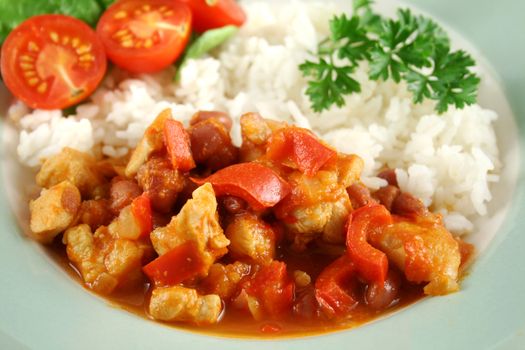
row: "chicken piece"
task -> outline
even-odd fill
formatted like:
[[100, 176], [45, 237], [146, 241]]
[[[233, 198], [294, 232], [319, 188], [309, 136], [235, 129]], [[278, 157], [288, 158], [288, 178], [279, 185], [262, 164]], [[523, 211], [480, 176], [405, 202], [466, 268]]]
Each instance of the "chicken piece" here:
[[247, 113], [241, 116], [240, 121], [242, 139], [242, 143], [240, 151], [240, 157], [242, 162], [252, 161], [258, 158], [264, 154], [266, 150], [266, 143], [272, 132], [264, 119], [258, 113]]
[[275, 131], [285, 126], [285, 123], [264, 119], [257, 113], [247, 113], [241, 116], [240, 121], [242, 140], [239, 157], [241, 162], [249, 162], [258, 159], [266, 153], [266, 143], [271, 136], [273, 131]]
[[252, 213], [245, 212], [236, 216], [226, 229], [226, 237], [230, 240], [229, 253], [235, 259], [248, 259], [261, 264], [267, 264], [271, 262], [275, 255], [275, 233], [272, 227]]
[[[334, 204], [346, 195], [345, 190], [338, 182], [338, 174], [334, 171], [320, 170], [315, 176], [311, 177], [305, 175], [299, 172], [295, 172], [288, 176], [288, 182], [292, 187], [292, 192], [277, 205], [274, 211], [278, 219], [283, 221], [287, 229], [287, 236], [289, 240], [293, 242], [292, 247], [296, 250], [300, 251], [305, 249], [308, 243], [320, 236], [332, 217], [333, 212], [337, 214], [333, 216], [339, 220], [339, 212], [343, 212], [340, 207], [334, 208]], [[333, 227], [329, 227], [327, 231], [327, 237], [334, 235], [334, 230], [337, 225], [335, 222]], [[344, 206], [349, 205], [346, 202]]]
[[151, 154], [162, 149], [164, 147], [163, 132], [165, 121], [172, 118], [171, 109], [166, 109], [160, 113], [153, 122], [146, 130], [142, 138], [133, 152], [125, 170], [125, 174], [128, 178], [132, 178], [138, 171], [141, 166], [147, 161]]
[[98, 293], [107, 295], [111, 293], [117, 288], [124, 288], [129, 285], [133, 285], [142, 280], [141, 262], [143, 257], [152, 248], [146, 243], [142, 242], [116, 238], [111, 235], [106, 227], [102, 225], [93, 235], [89, 226], [82, 224], [71, 228], [66, 231], [63, 238], [69, 260], [75, 265], [80, 272], [87, 287]]
[[199, 325], [212, 324], [217, 322], [222, 310], [222, 305], [220, 297], [214, 294], [200, 296], [195, 289], [187, 288], [180, 286], [171, 286], [173, 287], [155, 288], [152, 293], [149, 305], [149, 313], [154, 319], [173, 322], [174, 321], [187, 322]]
[[166, 213], [170, 212], [177, 199], [178, 194], [183, 190], [185, 183], [183, 175], [177, 170], [173, 169], [169, 160], [161, 157], [156, 157], [149, 160], [138, 169], [137, 179], [144, 192], [147, 192], [150, 198], [153, 209], [162, 213]]
[[77, 218], [76, 224], [88, 224], [93, 232], [101, 226], [110, 224], [110, 223], [114, 217], [110, 209], [108, 200], [104, 199], [97, 200], [91, 200], [83, 201], [80, 208]]
[[349, 155], [341, 153], [338, 153], [336, 161], [336, 167], [338, 175], [338, 180], [339, 184], [345, 188], [349, 187], [354, 183], [359, 180], [361, 174], [364, 167], [364, 162], [359, 156], [355, 155]]
[[74, 221], [81, 204], [81, 196], [79, 190], [70, 182], [66, 180], [55, 185], [48, 189], [44, 189], [39, 197], [29, 203], [30, 213], [30, 229], [36, 239], [43, 243], [48, 243], [52, 241], [54, 237], [71, 225]]
[[400, 269], [404, 272], [408, 281], [417, 282], [430, 282], [423, 288], [426, 295], [440, 295], [450, 293], [458, 290], [458, 271], [461, 261], [461, 256], [458, 243], [444, 227], [440, 217], [436, 215], [430, 214], [410, 220], [403, 218], [397, 218], [394, 224], [369, 236], [370, 242], [387, 254], [388, 258]]
[[239, 284], [243, 277], [249, 275], [251, 270], [251, 265], [236, 260], [233, 264], [226, 265], [219, 263], [215, 263], [210, 267], [208, 276], [202, 280], [201, 285], [203, 290], [210, 294], [217, 294], [221, 299], [226, 300], [234, 296]]
[[217, 209], [217, 203], [212, 185], [209, 182], [197, 188], [193, 193], [193, 198], [187, 201], [180, 211], [178, 215], [174, 216], [167, 226], [155, 229], [150, 235], [151, 241], [155, 249], [159, 255], [163, 255], [172, 249], [190, 240], [196, 242], [199, 250], [202, 254], [202, 259], [206, 267], [206, 272], [216, 259], [226, 254], [228, 250], [227, 247], [231, 242], [226, 238], [220, 225]]
[[344, 229], [348, 216], [352, 209], [351, 203], [347, 193], [343, 191], [339, 199], [332, 203], [331, 208], [331, 213], [327, 223], [324, 227], [322, 233], [322, 238], [324, 242], [335, 244], [339, 244], [344, 243], [345, 239], [345, 234]]
[[106, 184], [104, 178], [98, 169], [96, 161], [93, 157], [86, 153], [78, 151], [74, 149], [66, 147], [58, 154], [47, 159], [36, 176], [36, 181], [39, 186], [46, 188], [51, 187], [63, 181], [67, 180], [77, 187], [83, 197], [87, 198], [98, 199], [104, 197], [106, 190]]

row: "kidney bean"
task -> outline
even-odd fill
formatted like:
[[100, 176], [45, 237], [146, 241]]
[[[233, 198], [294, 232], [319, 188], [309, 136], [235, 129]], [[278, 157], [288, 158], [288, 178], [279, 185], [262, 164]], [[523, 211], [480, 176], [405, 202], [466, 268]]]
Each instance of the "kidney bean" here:
[[368, 284], [365, 290], [364, 300], [367, 306], [376, 310], [386, 309], [390, 306], [395, 302], [401, 286], [401, 279], [398, 272], [394, 270], [389, 270], [387, 277], [383, 285], [380, 285], [376, 283], [372, 283]]

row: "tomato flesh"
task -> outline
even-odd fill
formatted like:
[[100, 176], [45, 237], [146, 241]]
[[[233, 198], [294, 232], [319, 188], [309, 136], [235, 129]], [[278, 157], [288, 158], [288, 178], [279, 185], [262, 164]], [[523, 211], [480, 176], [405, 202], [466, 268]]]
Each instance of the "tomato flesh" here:
[[203, 32], [210, 29], [218, 28], [229, 25], [240, 26], [246, 21], [246, 15], [241, 7], [237, 4], [235, 0], [179, 0], [189, 5], [192, 11], [194, 22], [194, 30], [198, 32]]
[[117, 2], [110, 7], [99, 20], [97, 27], [97, 33], [101, 39], [110, 60], [118, 66], [134, 73], [147, 73], [162, 70], [174, 62], [183, 51], [188, 41], [191, 32], [192, 14], [189, 8], [185, 4], [169, 0], [129, 0]]
[[5, 84], [14, 95], [32, 108], [47, 109], [61, 109], [76, 104], [91, 94], [101, 81], [105, 73], [107, 65], [104, 50], [94, 31], [86, 24], [75, 18], [63, 15], [42, 15], [32, 17], [25, 21], [12, 31], [2, 46], [1, 59], [0, 65]]

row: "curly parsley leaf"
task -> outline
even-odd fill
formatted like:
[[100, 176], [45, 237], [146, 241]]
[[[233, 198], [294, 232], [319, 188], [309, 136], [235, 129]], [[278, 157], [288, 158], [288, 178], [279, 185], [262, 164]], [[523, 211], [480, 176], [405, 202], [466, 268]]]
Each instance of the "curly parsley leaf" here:
[[451, 105], [460, 108], [476, 102], [477, 90], [480, 80], [471, 70], [476, 63], [465, 51], [451, 51], [449, 38], [444, 30], [432, 20], [423, 16], [416, 16], [408, 9], [399, 10], [395, 19], [383, 19], [371, 9], [372, 0], [353, 0], [354, 13], [352, 17], [344, 15], [333, 17], [330, 22], [331, 36], [320, 43], [317, 55], [318, 61], [307, 61], [299, 67], [304, 75], [310, 78], [306, 92], [312, 103], [312, 107], [317, 113], [334, 105], [341, 107], [345, 102], [344, 97], [349, 94], [360, 91], [360, 85], [352, 76], [360, 62], [368, 60], [369, 76], [371, 80], [392, 79], [397, 82], [406, 81], [416, 103], [420, 103], [425, 99], [435, 100], [437, 113], [444, 113]]
[[348, 66], [338, 67], [327, 61], [321, 58], [318, 62], [305, 61], [300, 67], [304, 74], [314, 77], [308, 84], [306, 92], [310, 97], [312, 104], [313, 111], [319, 112], [334, 104], [340, 107], [344, 105], [344, 101], [343, 96], [354, 92], [360, 92], [360, 84], [350, 76], [354, 72], [354, 67]]

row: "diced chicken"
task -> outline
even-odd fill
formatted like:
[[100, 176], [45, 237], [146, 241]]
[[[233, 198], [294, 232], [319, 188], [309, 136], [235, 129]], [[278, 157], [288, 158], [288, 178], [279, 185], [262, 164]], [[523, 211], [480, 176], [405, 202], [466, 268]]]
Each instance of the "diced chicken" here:
[[231, 256], [236, 259], [247, 259], [262, 264], [270, 263], [273, 259], [275, 254], [275, 233], [272, 227], [254, 214], [249, 212], [245, 212], [236, 216], [226, 229], [226, 236], [230, 241], [229, 251]]
[[285, 125], [284, 123], [263, 119], [258, 113], [247, 113], [241, 116], [240, 120], [242, 139], [242, 143], [240, 151], [240, 158], [241, 162], [254, 161], [266, 153], [266, 143], [271, 136], [273, 131], [277, 130]]
[[158, 320], [171, 322], [175, 321], [182, 322], [188, 322], [200, 325], [217, 323], [222, 309], [221, 298], [217, 295], [213, 294], [200, 296], [195, 289], [187, 288], [180, 286], [171, 286], [173, 287], [159, 288], [154, 289], [151, 296], [149, 307], [149, 312], [152, 317]]
[[[292, 193], [279, 203], [275, 210], [277, 218], [283, 221], [287, 229], [288, 239], [293, 242], [293, 248], [297, 250], [304, 250], [309, 242], [320, 236], [332, 217], [338, 221], [327, 228], [326, 237], [330, 240], [339, 240], [334, 238], [337, 234], [335, 233], [340, 222], [343, 211], [343, 207], [349, 209], [348, 202], [343, 202], [346, 195], [344, 187], [339, 185], [337, 172], [333, 171], [322, 170], [312, 177], [296, 172], [292, 173], [287, 180], [292, 186]], [[341, 200], [337, 208], [334, 208], [334, 204]]]
[[166, 109], [159, 114], [153, 122], [146, 130], [142, 138], [133, 152], [125, 170], [125, 174], [128, 178], [132, 178], [138, 171], [141, 166], [147, 161], [151, 154], [162, 149], [164, 147], [163, 132], [165, 121], [172, 118], [171, 109]]
[[48, 243], [52, 241], [54, 237], [71, 225], [74, 221], [81, 204], [81, 196], [79, 190], [70, 182], [66, 180], [55, 185], [48, 189], [44, 189], [39, 198], [30, 202], [30, 229], [36, 239], [44, 243]]
[[93, 235], [88, 225], [83, 224], [71, 228], [66, 231], [63, 238], [69, 260], [75, 265], [80, 272], [86, 285], [91, 289], [101, 294], [109, 294], [119, 287], [123, 288], [142, 280], [141, 264], [143, 256], [151, 249], [146, 243], [116, 238], [111, 235], [105, 226], [101, 226]]
[[174, 216], [167, 226], [155, 229], [150, 235], [151, 240], [155, 249], [160, 256], [181, 244], [191, 240], [196, 242], [204, 262], [207, 265], [206, 272], [216, 259], [227, 253], [227, 247], [230, 242], [225, 236], [219, 222], [216, 198], [211, 184], [207, 183], [197, 188], [193, 193], [193, 198], [187, 201], [180, 211], [178, 215]]
[[77, 187], [83, 197], [97, 199], [103, 197], [106, 191], [105, 180], [98, 170], [96, 160], [88, 154], [66, 147], [58, 154], [47, 159], [42, 166], [36, 177], [36, 181], [39, 186], [46, 188], [53, 186], [63, 181], [67, 180]]
[[319, 203], [314, 205], [306, 206], [296, 209], [292, 212], [293, 218], [290, 222], [285, 222], [285, 225], [288, 229], [286, 233], [289, 240], [292, 241], [292, 247], [299, 252], [305, 250], [308, 243], [319, 237], [324, 228], [327, 224], [332, 214], [332, 203]]
[[217, 262], [210, 267], [208, 276], [203, 280], [201, 286], [208, 294], [217, 294], [221, 299], [226, 300], [232, 297], [237, 290], [239, 283], [243, 277], [249, 275], [251, 270], [251, 265], [236, 260], [233, 264], [225, 265]]
[[130, 204], [120, 211], [119, 216], [117, 217], [109, 224], [108, 229], [111, 235], [115, 237], [128, 239], [135, 240], [139, 238], [141, 234], [141, 227], [139, 221], [134, 217]]
[[440, 217], [430, 214], [424, 217], [419, 217], [415, 220], [399, 219], [391, 226], [374, 234], [369, 237], [371, 243], [386, 253], [390, 260], [405, 273], [407, 280], [414, 282], [430, 282], [424, 288], [425, 294], [434, 295], [440, 295], [450, 293], [458, 290], [458, 271], [461, 261], [460, 249], [458, 243], [444, 227]]
[[354, 183], [359, 180], [361, 174], [364, 167], [364, 162], [359, 156], [355, 155], [350, 155], [339, 153], [338, 154], [336, 162], [336, 166], [338, 174], [338, 180], [339, 184], [345, 188], [349, 187]]
[[337, 244], [344, 243], [345, 235], [344, 229], [348, 216], [352, 209], [352, 206], [349, 198], [346, 192], [343, 191], [339, 199], [331, 203], [331, 213], [327, 223], [326, 224], [323, 229], [322, 236], [323, 241], [330, 243]]
[[137, 176], [138, 182], [144, 192], [147, 192], [151, 200], [152, 205], [155, 210], [164, 213], [170, 212], [177, 199], [178, 194], [183, 190], [185, 183], [183, 175], [177, 170], [173, 169], [169, 160], [161, 157], [156, 157], [149, 160], [139, 168]]

